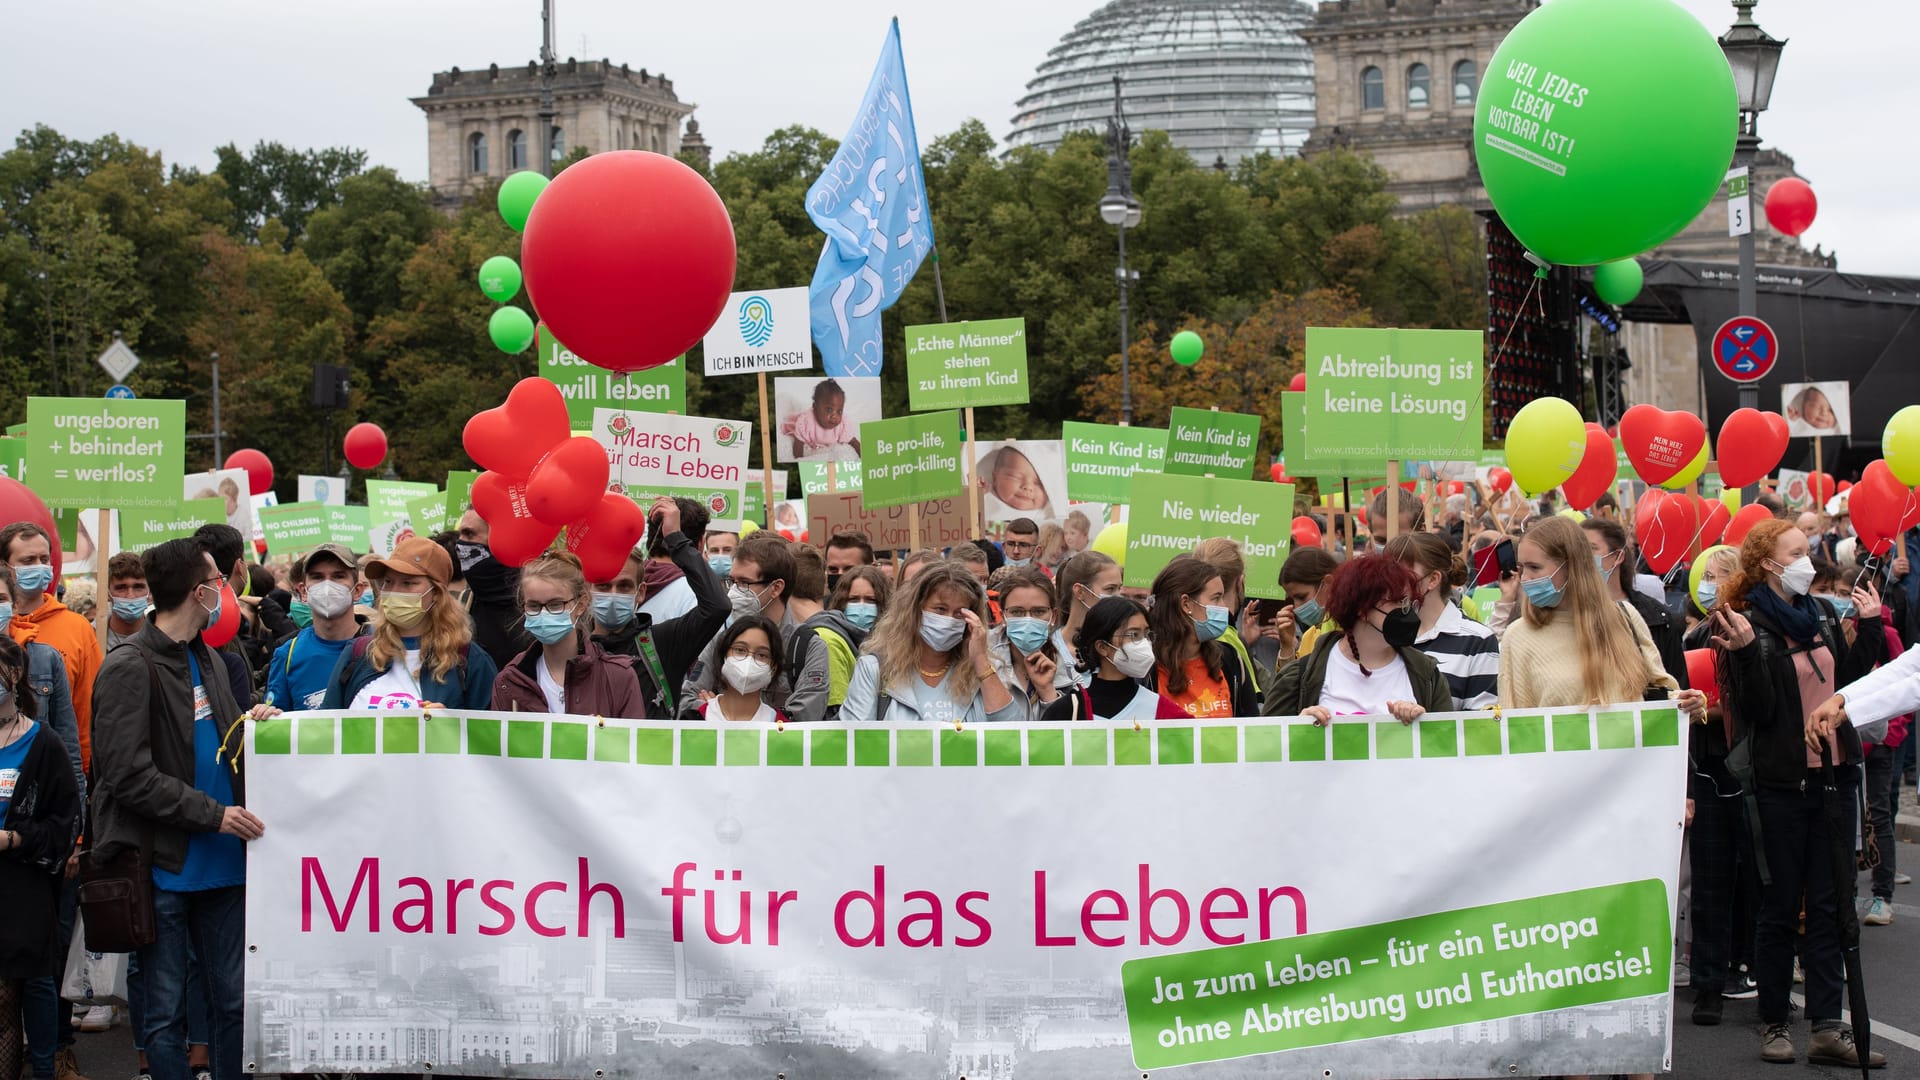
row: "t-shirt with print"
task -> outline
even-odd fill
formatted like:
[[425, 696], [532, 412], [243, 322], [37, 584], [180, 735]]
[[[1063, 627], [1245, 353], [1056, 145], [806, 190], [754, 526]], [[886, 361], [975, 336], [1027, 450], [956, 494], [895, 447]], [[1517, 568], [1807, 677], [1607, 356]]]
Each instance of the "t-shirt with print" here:
[[406, 638], [402, 640], [407, 650], [403, 661], [388, 664], [388, 668], [359, 691], [350, 706], [354, 709], [387, 710], [417, 708], [423, 704], [418, 674], [422, 662], [417, 638]]
[[937, 685], [929, 686], [923, 678], [915, 677], [912, 681], [915, 694], [915, 705], [920, 721], [951, 725], [965, 720], [971, 710], [972, 700], [956, 703], [952, 686], [953, 674], [958, 667], [957, 663], [946, 672]]
[[1330, 650], [1320, 698], [1316, 703], [1335, 715], [1376, 715], [1387, 713], [1387, 701], [1416, 701], [1404, 660], [1397, 656], [1390, 664], [1367, 673], [1338, 645]]
[[[189, 835], [186, 855], [180, 871], [173, 873], [154, 866], [152, 873], [156, 887], [173, 892], [196, 892], [245, 884], [245, 846], [239, 838], [217, 832], [195, 832]], [[231, 764], [221, 752], [221, 732], [218, 718], [214, 717], [198, 660], [190, 651], [188, 657], [193, 689], [194, 711], [193, 735], [194, 787], [224, 807], [234, 805]]]
[[550, 713], [562, 714], [566, 712], [566, 698], [564, 685], [553, 677], [543, 655], [535, 661], [537, 682], [545, 698]]
[[[0, 748], [0, 821], [4, 821], [20, 776], [27, 753], [36, 735], [39, 724], [29, 719], [24, 733], [12, 743]], [[5, 723], [14, 723], [10, 717]]]
[[1183, 692], [1175, 693], [1170, 690], [1167, 669], [1156, 666], [1160, 690], [1198, 719], [1233, 717], [1233, 703], [1231, 689], [1223, 676], [1216, 677], [1210, 673], [1203, 657], [1196, 656], [1185, 663], [1184, 670], [1189, 684]]

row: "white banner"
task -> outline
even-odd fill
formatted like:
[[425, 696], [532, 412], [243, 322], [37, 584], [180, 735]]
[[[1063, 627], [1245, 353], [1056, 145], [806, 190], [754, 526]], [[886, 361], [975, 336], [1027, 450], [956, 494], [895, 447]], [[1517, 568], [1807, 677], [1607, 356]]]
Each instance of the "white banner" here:
[[645, 510], [657, 494], [688, 498], [707, 507], [710, 517], [709, 530], [737, 532], [741, 525], [752, 426], [747, 422], [599, 408], [594, 410], [593, 436], [607, 452], [611, 491], [630, 495]]
[[1433, 716], [1412, 727], [1358, 718], [1321, 729], [1296, 718], [1151, 727], [653, 724], [520, 714], [304, 713], [249, 726], [249, 803], [267, 827], [249, 854], [246, 1054], [257, 1072], [421, 1071], [550, 1077], [771, 1075], [1120, 1078], [1189, 1061], [1182, 1075], [1468, 1077], [1664, 1071], [1670, 1056], [1671, 917], [1683, 811], [1684, 733], [1672, 707], [1632, 704], [1582, 713]]
[[344, 506], [346, 502], [348, 483], [337, 476], [299, 474], [297, 478], [298, 492], [298, 502], [319, 502], [327, 505]]
[[810, 369], [813, 359], [808, 293], [807, 287], [787, 288], [733, 293], [714, 325], [703, 338], [706, 376]]

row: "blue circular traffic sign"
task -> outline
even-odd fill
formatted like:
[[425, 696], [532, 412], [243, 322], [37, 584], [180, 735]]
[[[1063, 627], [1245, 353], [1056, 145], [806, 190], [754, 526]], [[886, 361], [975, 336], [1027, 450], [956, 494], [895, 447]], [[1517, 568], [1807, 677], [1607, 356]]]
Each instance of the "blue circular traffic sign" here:
[[1779, 358], [1778, 337], [1768, 324], [1756, 317], [1737, 316], [1724, 322], [1715, 333], [1710, 347], [1711, 357], [1717, 369], [1730, 380], [1741, 383], [1758, 381], [1770, 371]]
[[131, 388], [123, 384], [115, 384], [106, 392], [105, 397], [109, 399], [134, 399], [136, 395]]

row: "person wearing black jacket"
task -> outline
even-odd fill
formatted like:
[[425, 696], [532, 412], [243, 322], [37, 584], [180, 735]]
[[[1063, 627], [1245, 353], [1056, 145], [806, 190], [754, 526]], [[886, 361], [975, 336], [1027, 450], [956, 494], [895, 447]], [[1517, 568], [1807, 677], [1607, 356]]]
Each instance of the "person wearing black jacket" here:
[[661, 537], [665, 553], [682, 572], [695, 597], [695, 607], [683, 615], [655, 624], [650, 616], [636, 610], [637, 587], [649, 556], [645, 548], [633, 549], [618, 578], [593, 584], [594, 643], [607, 653], [635, 657], [634, 669], [651, 717], [672, 718], [680, 705], [671, 697], [685, 682], [688, 670], [719, 631], [731, 610], [725, 591], [704, 560], [700, 548], [681, 532], [680, 517], [692, 500], [676, 499], [674, 510], [660, 512], [649, 522], [650, 534]]
[[525, 631], [516, 591], [519, 579], [519, 569], [506, 566], [493, 556], [488, 546], [489, 527], [476, 511], [468, 509], [459, 520], [455, 564], [468, 589], [467, 604], [473, 627], [473, 642], [491, 657], [497, 667], [505, 666], [535, 642]]
[[1665, 604], [1631, 586], [1633, 560], [1625, 529], [1615, 521], [1590, 517], [1582, 523], [1610, 597], [1616, 602], [1630, 604], [1646, 624], [1664, 668], [1678, 683], [1681, 690], [1689, 689], [1683, 642], [1683, 628], [1679, 620]]
[[[1835, 836], [1826, 813], [1829, 799], [1846, 801], [1858, 821], [1856, 768], [1865, 759], [1857, 731], [1849, 724], [1824, 737], [1812, 718], [1815, 709], [1839, 688], [1867, 674], [1886, 657], [1879, 596], [1868, 587], [1854, 592], [1859, 630], [1850, 647], [1835, 607], [1808, 592], [1814, 576], [1808, 538], [1791, 523], [1775, 519], [1757, 524], [1740, 546], [1740, 571], [1710, 615], [1723, 701], [1734, 721], [1732, 773], [1756, 793], [1763, 885], [1756, 946], [1763, 1061], [1788, 1064], [1796, 1059], [1788, 1022], [1795, 942], [1800, 937], [1806, 985], [1806, 1014], [1813, 1028], [1808, 1063], [1858, 1067], [1860, 1055], [1842, 1015], [1844, 984], [1840, 905], [1854, 883], [1835, 879], [1834, 844], [1852, 845], [1852, 836]], [[1749, 731], [1750, 769], [1741, 762], [1740, 744]], [[1885, 1061], [1875, 1052], [1871, 1065]]]

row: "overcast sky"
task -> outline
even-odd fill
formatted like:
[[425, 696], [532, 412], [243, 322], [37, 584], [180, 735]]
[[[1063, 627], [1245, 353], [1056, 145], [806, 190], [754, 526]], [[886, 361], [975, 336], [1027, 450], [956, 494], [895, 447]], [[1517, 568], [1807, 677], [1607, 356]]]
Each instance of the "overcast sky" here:
[[[409, 97], [424, 94], [435, 70], [523, 64], [538, 53], [539, 0], [331, 0], [320, 5], [254, 0], [63, 2], [6, 4], [8, 59], [0, 68], [0, 131], [9, 134], [39, 122], [81, 139], [113, 132], [184, 164], [211, 167], [215, 145], [276, 140], [298, 147], [352, 145], [411, 179], [426, 179], [426, 127]], [[557, 0], [557, 43], [561, 57], [606, 58], [669, 75], [682, 99], [696, 103], [703, 132], [718, 154], [755, 147], [774, 128], [800, 122], [841, 137], [871, 70], [890, 10], [900, 18], [922, 144], [975, 116], [999, 139], [1035, 65], [1096, 0], [901, 0], [869, 8], [849, 0], [712, 0], [667, 3], [608, 0]], [[1771, 108], [1760, 121], [1764, 141], [1791, 154], [1820, 197], [1820, 216], [1806, 238], [1839, 252], [1842, 271], [1920, 276], [1920, 208], [1911, 192], [1920, 144], [1905, 113], [1915, 104], [1911, 52], [1920, 17], [1910, 0], [1762, 0], [1756, 18], [1774, 36], [1789, 38]], [[1679, 0], [1717, 34], [1732, 22], [1732, 7], [1724, 0]]]

